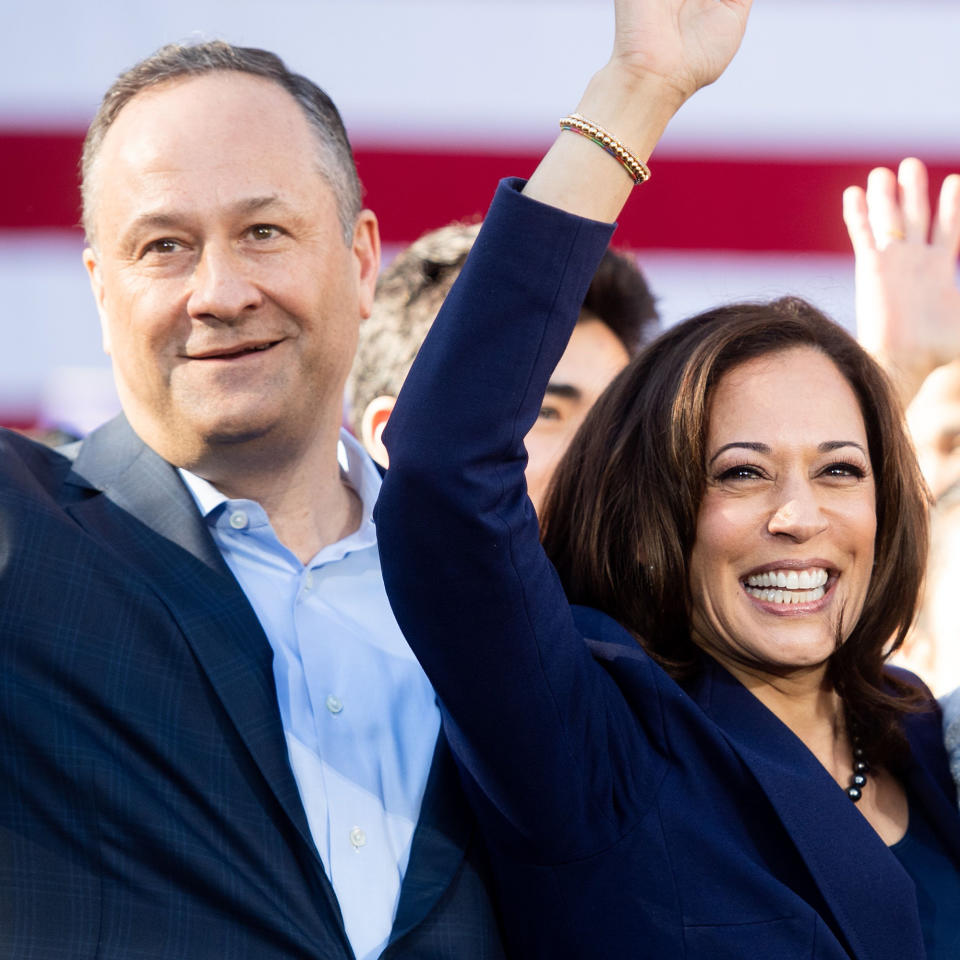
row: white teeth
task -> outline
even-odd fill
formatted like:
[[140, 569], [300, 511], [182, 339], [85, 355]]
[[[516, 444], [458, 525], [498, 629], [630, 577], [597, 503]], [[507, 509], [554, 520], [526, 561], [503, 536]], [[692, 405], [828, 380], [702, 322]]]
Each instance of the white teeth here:
[[822, 568], [812, 568], [801, 571], [793, 570], [778, 570], [750, 575], [745, 582], [747, 586], [754, 587], [785, 589], [793, 591], [814, 589], [825, 585], [829, 577], [826, 570]]
[[748, 585], [745, 590], [753, 597], [764, 602], [788, 605], [815, 602], [824, 596], [825, 589], [821, 586], [808, 590], [780, 589], [765, 589]]
[[829, 575], [824, 568], [810, 568], [801, 571], [793, 570], [775, 570], [749, 576], [744, 583], [745, 588], [751, 596], [763, 602], [786, 605], [815, 602], [824, 596]]

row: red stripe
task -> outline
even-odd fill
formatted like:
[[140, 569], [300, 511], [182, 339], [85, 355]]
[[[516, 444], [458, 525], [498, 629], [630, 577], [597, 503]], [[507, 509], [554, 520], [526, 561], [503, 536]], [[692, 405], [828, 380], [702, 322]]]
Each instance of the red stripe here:
[[[755, 156], [694, 157], [657, 154], [652, 162], [654, 181], [640, 188], [622, 218], [616, 242], [622, 246], [658, 249], [845, 253], [850, 250], [840, 215], [841, 192], [847, 184], [864, 183], [868, 170], [879, 163], [894, 163], [895, 157], [853, 157], [788, 160]], [[505, 174], [528, 176], [540, 156], [535, 153], [489, 153], [449, 150], [409, 150], [362, 147], [357, 150], [358, 169], [367, 189], [367, 202], [379, 215], [384, 242], [402, 245], [444, 222], [483, 215], [498, 179]], [[0, 229], [71, 229], [80, 218], [75, 171], [82, 141], [80, 132], [21, 133], [0, 131]], [[931, 182], [936, 185], [950, 171], [960, 168], [960, 163], [931, 165]]]
[[78, 223], [80, 210], [77, 167], [84, 135], [73, 132], [48, 132], [34, 133], [0, 132], [0, 229], [71, 229]]
[[18, 408], [8, 410], [0, 409], [0, 427], [3, 427], [20, 431], [28, 431], [38, 429], [40, 416], [39, 411], [27, 411]]

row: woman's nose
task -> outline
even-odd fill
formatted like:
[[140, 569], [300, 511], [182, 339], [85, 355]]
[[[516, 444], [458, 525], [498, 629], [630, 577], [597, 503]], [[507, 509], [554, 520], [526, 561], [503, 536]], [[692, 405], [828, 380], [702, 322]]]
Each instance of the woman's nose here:
[[768, 522], [768, 531], [773, 534], [788, 536], [797, 541], [806, 541], [826, 528], [826, 519], [812, 490], [800, 491], [794, 489], [789, 497], [784, 499], [775, 509]]

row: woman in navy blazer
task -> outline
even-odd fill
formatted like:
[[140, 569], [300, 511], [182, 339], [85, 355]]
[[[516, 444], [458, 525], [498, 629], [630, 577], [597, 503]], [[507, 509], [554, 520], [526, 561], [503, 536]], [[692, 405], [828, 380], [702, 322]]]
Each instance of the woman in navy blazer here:
[[[909, 627], [922, 575], [926, 529], [924, 490], [888, 384], [856, 342], [807, 305], [794, 300], [715, 311], [667, 332], [619, 376], [585, 424], [560, 468], [546, 511], [545, 554], [524, 485], [524, 441], [631, 182], [590, 140], [563, 133], [527, 185], [502, 183], [469, 260], [418, 357], [386, 430], [391, 463], [376, 518], [385, 580], [399, 622], [439, 693], [448, 737], [490, 846], [504, 923], [516, 955], [526, 958], [796, 958], [880, 960], [952, 956], [951, 885], [960, 882], [960, 827], [934, 706], [914, 678], [883, 671], [883, 657]], [[718, 75], [738, 44], [749, 0], [618, 0], [615, 56], [591, 81], [578, 109], [645, 158], [680, 102]]]

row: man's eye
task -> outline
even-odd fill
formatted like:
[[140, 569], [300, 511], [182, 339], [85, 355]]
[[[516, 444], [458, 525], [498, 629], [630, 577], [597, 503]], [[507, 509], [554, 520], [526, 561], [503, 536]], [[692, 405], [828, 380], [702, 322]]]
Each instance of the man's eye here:
[[156, 253], [165, 254], [175, 252], [180, 246], [178, 242], [169, 238], [163, 238], [153, 241], [146, 245], [142, 254]]
[[258, 240], [267, 240], [272, 239], [280, 235], [280, 229], [274, 226], [267, 224], [257, 224], [250, 228], [250, 232], [251, 236]]

